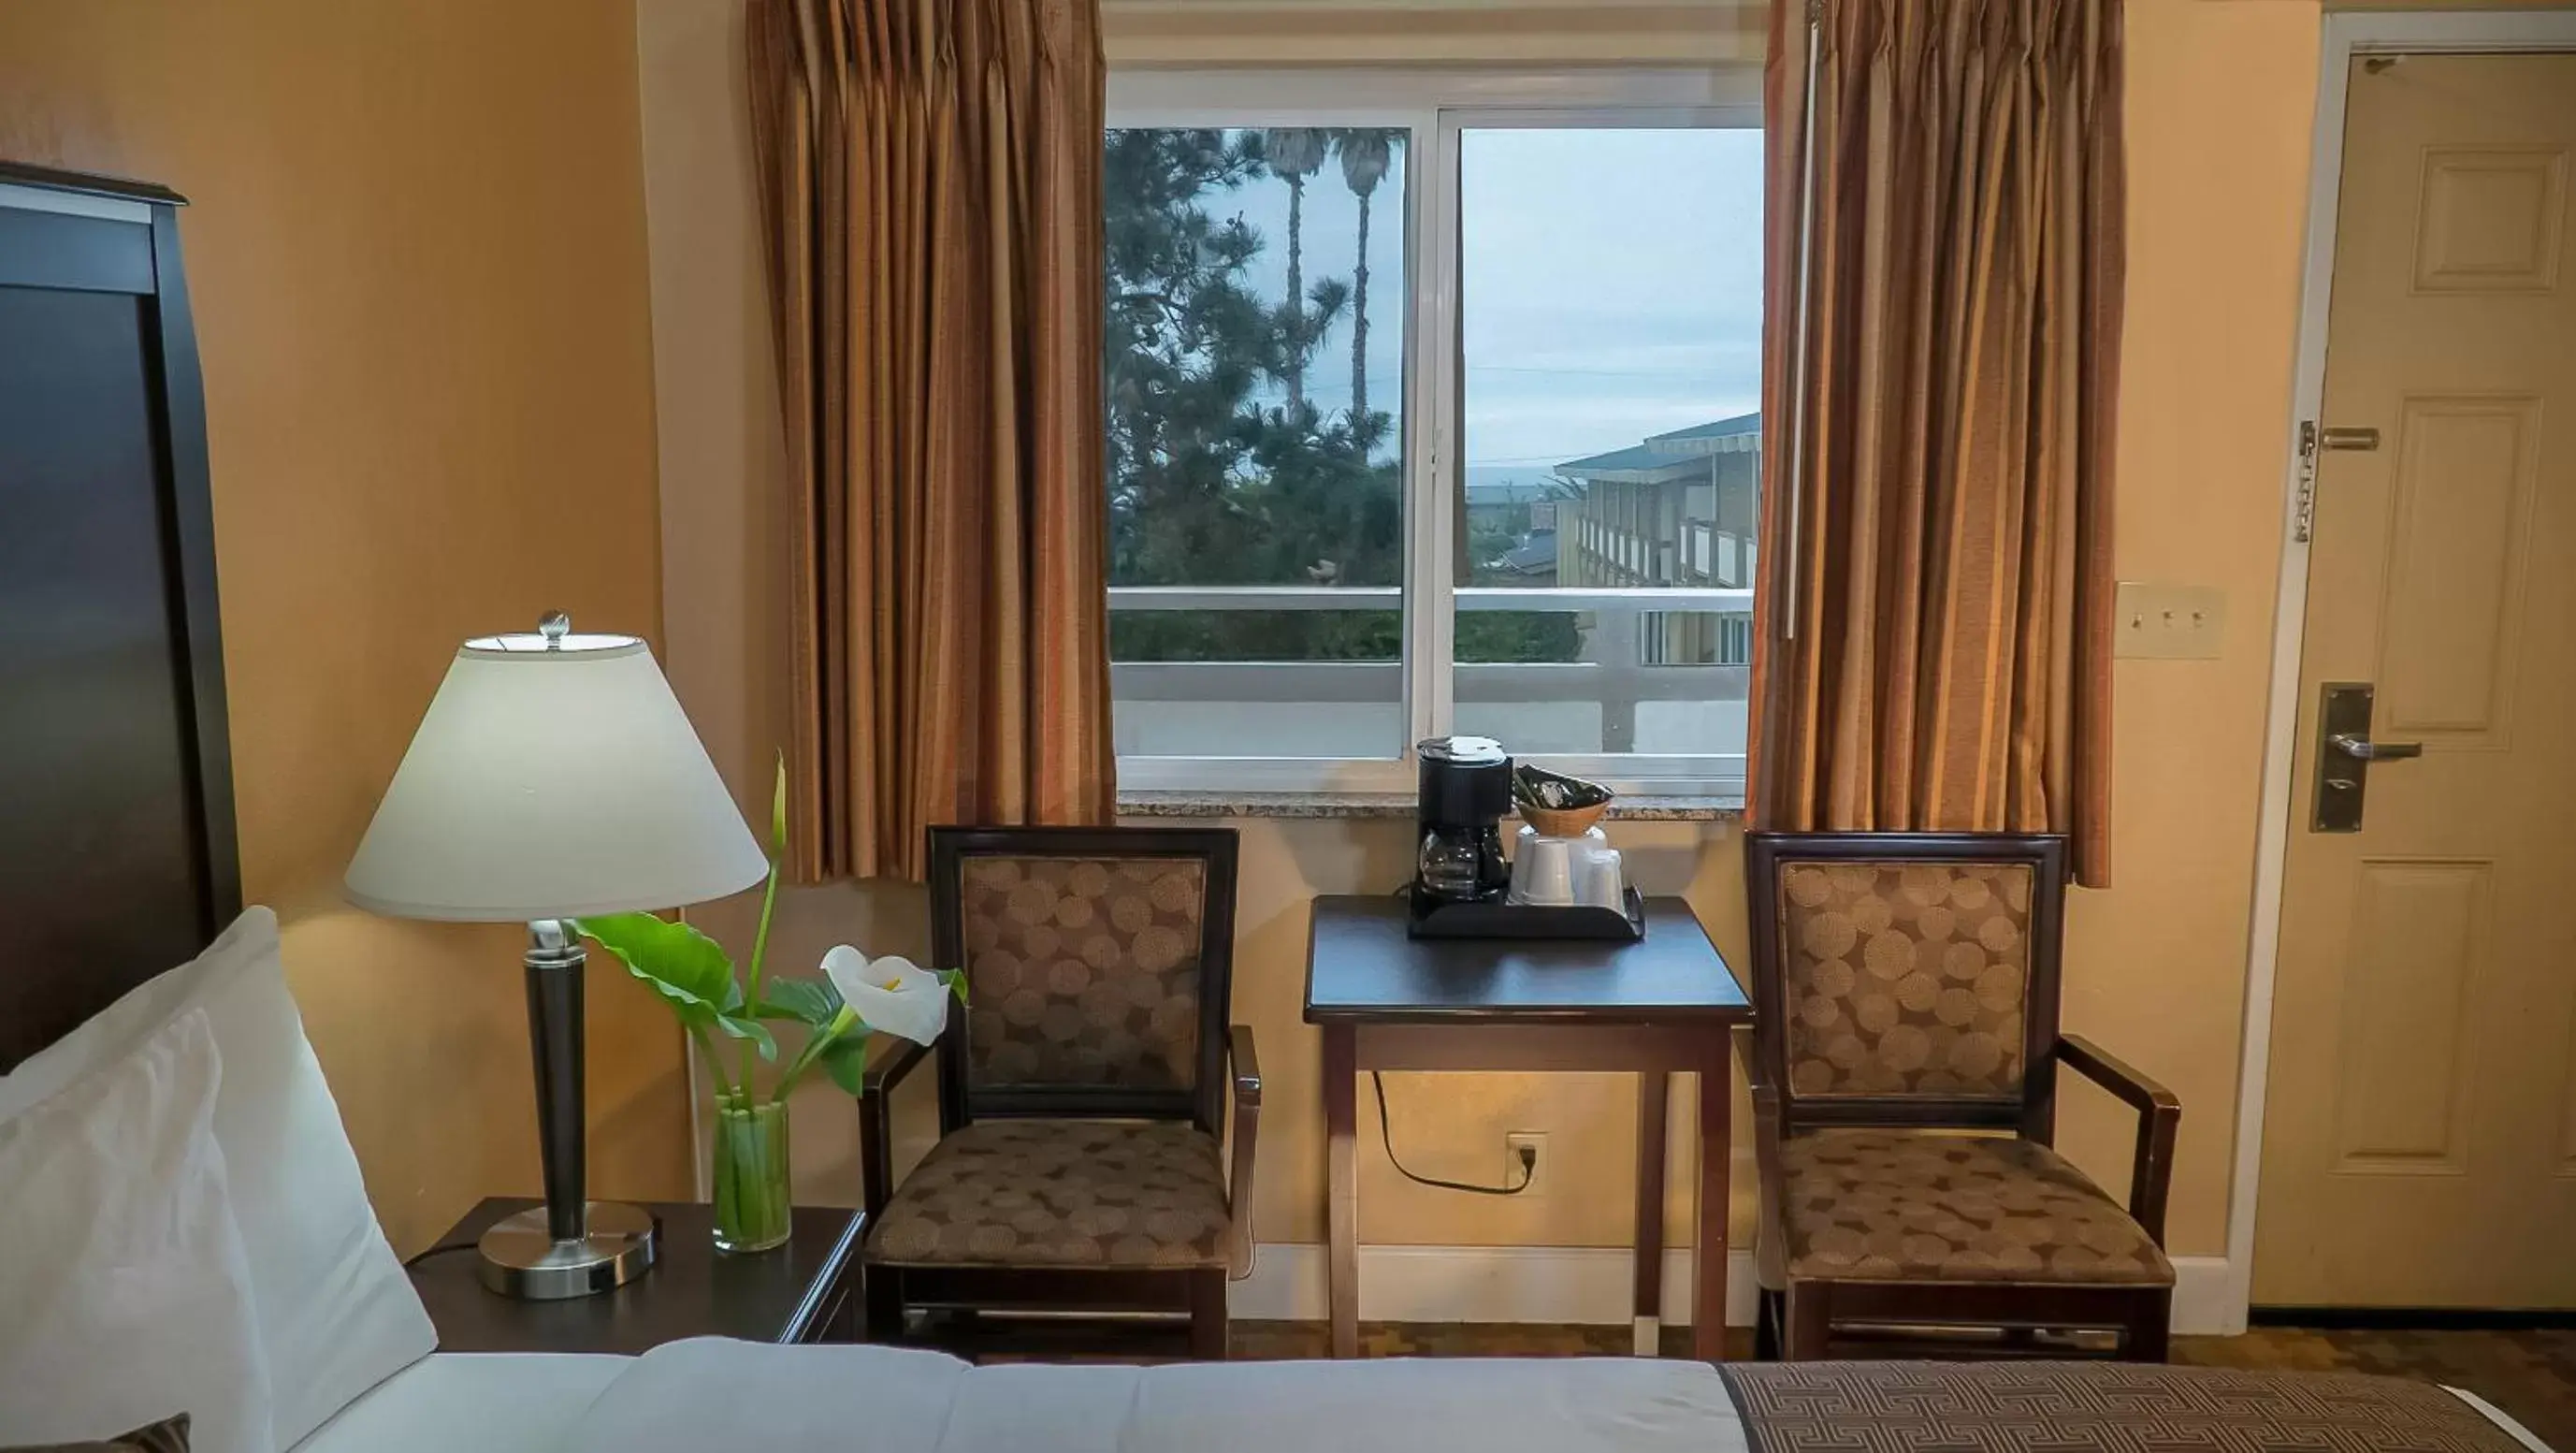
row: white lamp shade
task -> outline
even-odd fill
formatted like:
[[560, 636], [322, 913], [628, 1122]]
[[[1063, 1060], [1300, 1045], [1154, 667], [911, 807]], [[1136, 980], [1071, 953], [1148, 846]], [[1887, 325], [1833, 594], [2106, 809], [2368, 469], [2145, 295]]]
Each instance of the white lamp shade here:
[[768, 864], [643, 641], [621, 636], [565, 636], [552, 650], [542, 636], [524, 635], [470, 640], [458, 653], [421, 723], [345, 876], [346, 892], [360, 906], [391, 916], [442, 920], [515, 921], [670, 907], [726, 896], [763, 879]]

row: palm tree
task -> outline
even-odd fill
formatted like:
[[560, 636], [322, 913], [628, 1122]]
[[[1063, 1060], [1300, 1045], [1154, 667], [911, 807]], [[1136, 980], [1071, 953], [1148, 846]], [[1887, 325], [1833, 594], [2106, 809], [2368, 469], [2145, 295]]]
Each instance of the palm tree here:
[[1345, 181], [1358, 199], [1357, 250], [1352, 289], [1354, 313], [1352, 391], [1352, 414], [1355, 424], [1368, 417], [1366, 358], [1368, 335], [1368, 249], [1372, 192], [1391, 167], [1396, 132], [1380, 128], [1339, 129], [1335, 138]]
[[1300, 408], [1304, 401], [1304, 361], [1308, 320], [1305, 310], [1302, 267], [1302, 194], [1306, 179], [1321, 168], [1329, 141], [1325, 131], [1315, 128], [1268, 128], [1264, 133], [1264, 153], [1270, 170], [1286, 182], [1290, 191], [1288, 222], [1287, 293], [1285, 308], [1291, 320], [1289, 361], [1286, 379], [1290, 409]]

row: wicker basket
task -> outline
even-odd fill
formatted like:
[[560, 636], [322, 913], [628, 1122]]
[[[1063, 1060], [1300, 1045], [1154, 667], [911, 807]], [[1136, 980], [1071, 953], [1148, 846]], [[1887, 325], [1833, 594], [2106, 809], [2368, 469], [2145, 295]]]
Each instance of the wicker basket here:
[[1557, 809], [1545, 808], [1523, 803], [1517, 805], [1518, 814], [1541, 835], [1553, 838], [1576, 838], [1582, 836], [1598, 823], [1611, 804], [1606, 801], [1583, 806]]

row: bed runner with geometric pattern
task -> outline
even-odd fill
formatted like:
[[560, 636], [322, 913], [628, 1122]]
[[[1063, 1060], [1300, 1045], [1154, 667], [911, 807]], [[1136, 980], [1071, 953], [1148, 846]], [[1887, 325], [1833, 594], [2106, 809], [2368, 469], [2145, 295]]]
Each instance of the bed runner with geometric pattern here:
[[1720, 1369], [1745, 1425], [1750, 1453], [2288, 1453], [2527, 1453], [2528, 1447], [2473, 1406], [2435, 1384], [2353, 1373], [2281, 1372], [2107, 1363], [1808, 1362], [1791, 1364], [1725, 1364]]

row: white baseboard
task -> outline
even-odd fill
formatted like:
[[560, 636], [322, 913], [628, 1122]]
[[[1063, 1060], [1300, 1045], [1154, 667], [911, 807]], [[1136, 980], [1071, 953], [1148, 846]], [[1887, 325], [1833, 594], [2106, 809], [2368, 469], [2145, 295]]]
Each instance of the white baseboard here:
[[[1632, 1256], [1625, 1248], [1377, 1245], [1361, 1248], [1362, 1316], [1370, 1321], [1621, 1324], [1631, 1321]], [[1327, 1248], [1314, 1243], [1263, 1243], [1250, 1277], [1231, 1288], [1230, 1314], [1241, 1319], [1320, 1321], [1327, 1315]], [[2174, 1332], [2202, 1336], [2243, 1330], [2242, 1309], [2228, 1307], [2227, 1261], [2221, 1256], [2177, 1256]], [[1667, 1248], [1663, 1269], [1663, 1321], [1676, 1326], [1690, 1324], [1692, 1251]], [[1730, 1252], [1727, 1324], [1747, 1327], [1754, 1321], [1755, 1275], [1750, 1251]]]
[[2175, 1334], [2200, 1336], [2239, 1335], [2247, 1330], [2246, 1306], [2238, 1301], [2229, 1259], [2223, 1256], [2174, 1256], [2176, 1279], [2172, 1329]]

